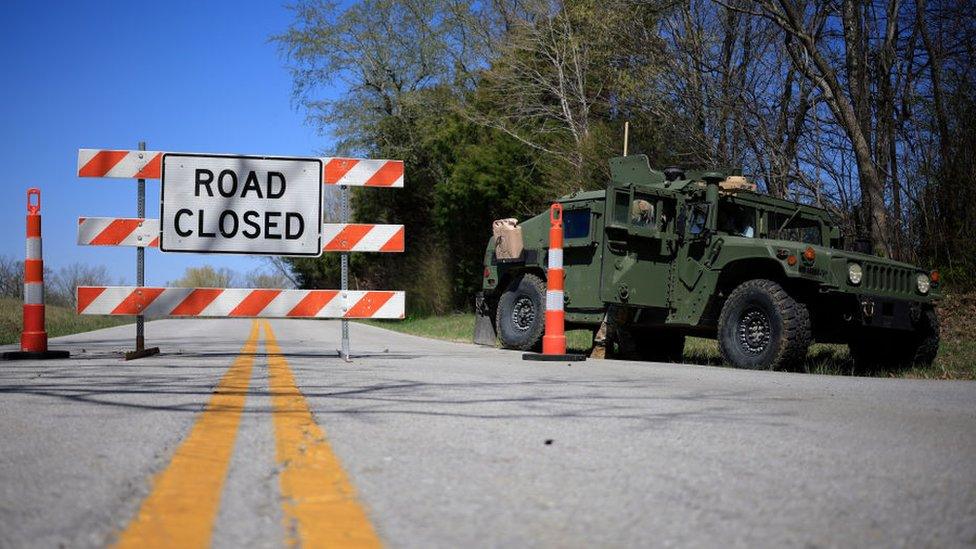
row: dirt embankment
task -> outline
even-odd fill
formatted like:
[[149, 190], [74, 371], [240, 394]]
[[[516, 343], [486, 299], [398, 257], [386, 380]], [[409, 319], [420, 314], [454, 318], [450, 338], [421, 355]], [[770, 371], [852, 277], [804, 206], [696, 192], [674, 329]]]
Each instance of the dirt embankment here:
[[949, 293], [936, 308], [940, 321], [941, 338], [943, 342], [961, 343], [976, 340], [976, 293], [969, 293], [957, 294]]

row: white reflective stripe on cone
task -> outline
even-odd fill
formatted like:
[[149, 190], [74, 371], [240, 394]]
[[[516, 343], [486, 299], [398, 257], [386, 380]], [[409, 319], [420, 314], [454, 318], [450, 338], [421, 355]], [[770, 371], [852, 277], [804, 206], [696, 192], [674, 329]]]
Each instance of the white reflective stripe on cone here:
[[40, 238], [32, 237], [26, 238], [26, 259], [42, 259], [42, 244]]
[[563, 291], [557, 290], [550, 290], [546, 292], [546, 310], [550, 311], [563, 310]]
[[561, 268], [563, 265], [563, 250], [560, 248], [553, 249], [551, 248], [548, 253], [548, 269]]
[[40, 305], [44, 304], [44, 290], [43, 283], [30, 282], [24, 284], [24, 303], [28, 305]]

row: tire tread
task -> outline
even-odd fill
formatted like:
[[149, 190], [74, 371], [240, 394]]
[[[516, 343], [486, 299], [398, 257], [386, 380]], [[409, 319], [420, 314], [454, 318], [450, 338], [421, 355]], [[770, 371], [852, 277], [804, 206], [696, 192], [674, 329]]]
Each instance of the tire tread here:
[[737, 302], [743, 299], [745, 295], [752, 291], [758, 291], [768, 294], [783, 320], [781, 343], [776, 354], [767, 366], [771, 369], [779, 369], [793, 366], [805, 360], [812, 338], [812, 333], [809, 310], [805, 304], [795, 299], [777, 282], [767, 279], [753, 279], [740, 284], [728, 297], [719, 317], [719, 347], [724, 359], [728, 362], [730, 354], [726, 348], [727, 343], [722, 336], [722, 327], [733, 320], [731, 316]]

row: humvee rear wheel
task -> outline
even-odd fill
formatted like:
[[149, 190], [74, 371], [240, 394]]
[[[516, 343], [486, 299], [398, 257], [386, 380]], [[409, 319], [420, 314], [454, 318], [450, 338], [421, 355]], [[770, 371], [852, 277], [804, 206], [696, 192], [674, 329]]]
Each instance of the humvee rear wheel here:
[[496, 314], [496, 330], [503, 347], [510, 349], [527, 350], [537, 347], [540, 343], [544, 328], [546, 287], [544, 283], [538, 276], [531, 274], [523, 274], [513, 279], [499, 299]]
[[758, 279], [744, 282], [732, 292], [724, 304], [718, 323], [718, 340], [720, 351], [725, 361], [736, 367], [756, 369], [781, 369], [791, 367], [804, 359], [812, 339], [809, 312], [804, 304], [795, 300], [777, 283], [770, 280]]

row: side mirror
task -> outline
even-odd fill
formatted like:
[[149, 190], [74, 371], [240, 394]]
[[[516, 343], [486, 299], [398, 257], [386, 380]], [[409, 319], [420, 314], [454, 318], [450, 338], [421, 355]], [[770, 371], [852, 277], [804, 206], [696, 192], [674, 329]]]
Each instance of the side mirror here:
[[683, 209], [677, 214], [676, 225], [676, 235], [679, 240], [683, 238], [687, 227], [687, 214], [685, 209]]

